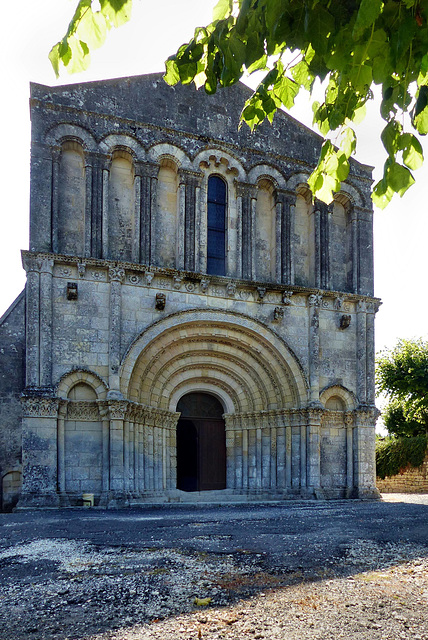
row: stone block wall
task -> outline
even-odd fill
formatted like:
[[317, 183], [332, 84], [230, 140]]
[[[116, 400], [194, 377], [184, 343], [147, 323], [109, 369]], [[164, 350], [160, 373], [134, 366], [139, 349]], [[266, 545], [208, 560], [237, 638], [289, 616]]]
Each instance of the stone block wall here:
[[0, 489], [2, 489], [2, 501], [5, 508], [16, 502], [16, 486], [20, 478], [21, 460], [21, 421], [22, 413], [20, 401], [20, 395], [25, 385], [25, 292], [22, 292], [0, 320]]

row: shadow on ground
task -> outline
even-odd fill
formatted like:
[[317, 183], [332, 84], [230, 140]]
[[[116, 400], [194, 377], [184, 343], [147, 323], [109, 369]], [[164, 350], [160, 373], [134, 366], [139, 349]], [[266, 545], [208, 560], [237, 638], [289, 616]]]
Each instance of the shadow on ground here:
[[424, 503], [376, 502], [368, 503], [347, 501], [188, 508], [145, 509], [124, 511], [72, 510], [0, 514], [0, 639], [75, 640], [164, 619], [198, 609], [194, 599], [211, 599], [207, 606], [226, 607], [260, 593], [310, 583], [359, 575], [364, 572], [383, 571], [396, 564], [428, 556], [428, 498]]

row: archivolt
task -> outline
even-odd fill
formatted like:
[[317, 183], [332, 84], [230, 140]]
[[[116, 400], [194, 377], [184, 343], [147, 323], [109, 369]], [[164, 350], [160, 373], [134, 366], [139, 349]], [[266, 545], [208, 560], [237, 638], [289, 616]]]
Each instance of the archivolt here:
[[234, 314], [218, 310], [195, 310], [172, 315], [151, 326], [135, 341], [126, 354], [121, 369], [121, 392], [131, 400], [164, 409], [175, 410], [173, 405], [180, 393], [180, 389], [195, 387], [203, 383], [205, 389], [221, 389], [236, 412], [258, 411], [288, 407], [298, 407], [306, 402], [307, 386], [301, 369], [295, 357], [283, 341], [264, 325], [239, 314]]

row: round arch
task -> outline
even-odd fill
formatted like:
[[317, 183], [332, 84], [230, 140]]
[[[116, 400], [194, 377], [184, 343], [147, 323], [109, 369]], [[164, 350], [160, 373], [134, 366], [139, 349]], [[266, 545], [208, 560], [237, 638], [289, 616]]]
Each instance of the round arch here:
[[253, 412], [284, 408], [298, 408], [305, 405], [307, 398], [307, 383], [298, 360], [283, 340], [263, 324], [240, 314], [216, 310], [191, 310], [169, 316], [151, 326], [138, 337], [128, 350], [121, 367], [121, 390], [124, 396], [133, 401], [168, 410], [175, 410], [176, 401], [187, 392], [198, 389], [217, 395], [223, 401], [227, 412]]
[[57, 387], [57, 395], [63, 399], [67, 399], [69, 392], [76, 384], [83, 383], [91, 387], [99, 400], [105, 400], [107, 396], [107, 387], [101, 378], [92, 372], [84, 370], [74, 370], [63, 375], [59, 381]]
[[344, 406], [344, 411], [351, 411], [355, 409], [357, 404], [356, 399], [354, 394], [342, 385], [333, 385], [323, 389], [320, 394], [320, 401], [325, 407], [327, 403], [334, 398], [339, 398]]

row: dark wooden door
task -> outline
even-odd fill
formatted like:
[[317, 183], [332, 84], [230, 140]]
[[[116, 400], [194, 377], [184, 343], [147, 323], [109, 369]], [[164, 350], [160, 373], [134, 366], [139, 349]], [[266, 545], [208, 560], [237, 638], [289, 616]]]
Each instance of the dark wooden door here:
[[[225, 426], [224, 419], [217, 414], [223, 414], [223, 408], [217, 399], [207, 394], [191, 393], [181, 399], [177, 406], [177, 411], [182, 411], [177, 427], [177, 488], [186, 491], [200, 491], [217, 490], [226, 488], [226, 457]], [[198, 412], [200, 416], [190, 415]], [[210, 416], [206, 414], [215, 414]]]

